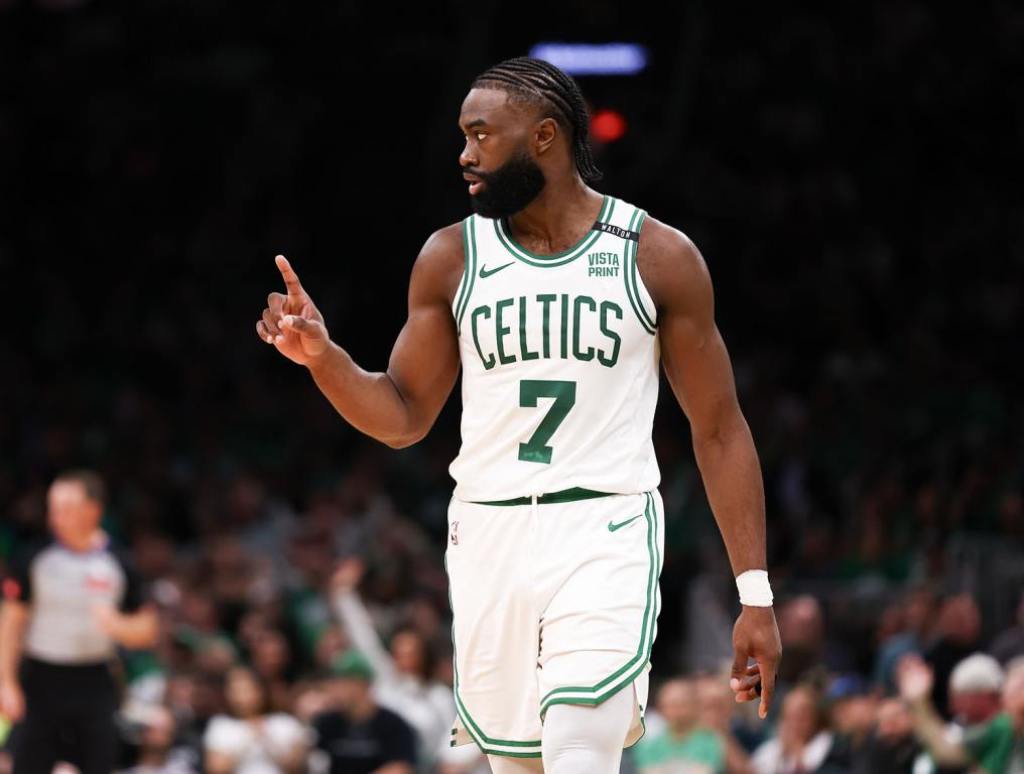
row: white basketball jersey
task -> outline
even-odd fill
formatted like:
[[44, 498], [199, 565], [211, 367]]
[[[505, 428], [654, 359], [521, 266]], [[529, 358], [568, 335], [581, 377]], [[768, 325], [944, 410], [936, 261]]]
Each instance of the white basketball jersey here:
[[659, 383], [659, 354], [655, 306], [636, 269], [637, 240], [646, 212], [606, 195], [596, 224], [574, 247], [555, 255], [536, 255], [516, 244], [506, 221], [472, 215], [463, 221], [465, 269], [453, 303], [462, 363], [462, 445], [449, 470], [456, 482], [455, 496], [462, 500], [485, 501], [551, 493], [576, 487], [611, 493], [633, 494], [653, 489], [661, 482], [651, 436]]

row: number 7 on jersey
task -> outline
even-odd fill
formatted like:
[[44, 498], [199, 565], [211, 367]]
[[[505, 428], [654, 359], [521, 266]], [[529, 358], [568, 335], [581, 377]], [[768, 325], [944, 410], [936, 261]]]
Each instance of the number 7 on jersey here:
[[546, 445], [575, 403], [576, 399], [576, 381], [542, 380], [520, 380], [519, 407], [537, 407], [539, 398], [553, 398], [554, 402], [539, 424], [531, 437], [524, 443], [520, 443], [518, 458], [523, 461], [550, 464], [553, 450], [551, 446]]

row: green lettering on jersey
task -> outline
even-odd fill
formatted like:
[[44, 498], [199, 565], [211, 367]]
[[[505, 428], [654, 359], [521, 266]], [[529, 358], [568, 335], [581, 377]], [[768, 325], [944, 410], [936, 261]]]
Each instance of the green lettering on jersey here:
[[476, 307], [471, 314], [471, 328], [473, 341], [484, 368], [488, 370], [495, 366], [495, 359], [493, 354], [489, 354], [485, 357], [480, 344], [478, 336], [477, 320], [478, 316], [488, 319], [491, 317], [491, 310], [487, 305]]
[[561, 351], [560, 353], [561, 359], [567, 359], [567, 353], [568, 316], [568, 296], [565, 294], [561, 294], [561, 318], [560, 339]]
[[603, 349], [598, 350], [598, 359], [601, 364], [607, 367], [612, 367], [616, 364], [621, 344], [621, 337], [608, 326], [608, 316], [610, 312], [621, 321], [623, 317], [623, 311], [619, 305], [611, 301], [601, 301], [600, 310], [600, 330], [613, 342], [611, 354], [607, 355]]
[[503, 340], [504, 336], [511, 332], [511, 327], [503, 325], [503, 309], [514, 305], [514, 298], [500, 299], [495, 305], [496, 313], [496, 342], [499, 362], [504, 365], [516, 362], [515, 356], [506, 354], [503, 344]]
[[[489, 370], [499, 365], [509, 365], [517, 362], [552, 358], [552, 337], [551, 324], [552, 308], [557, 300], [561, 311], [560, 354], [562, 359], [572, 358], [586, 363], [596, 359], [602, 366], [612, 367], [617, 364], [622, 344], [621, 332], [616, 322], [624, 319], [623, 308], [611, 299], [598, 301], [587, 295], [574, 296], [549, 293], [531, 297], [523, 296], [500, 299], [492, 306], [484, 304], [474, 308], [469, 316], [473, 343], [484, 369]], [[531, 313], [527, 307], [535, 303], [540, 305], [541, 324], [540, 328], [541, 344], [537, 351], [530, 349], [530, 316], [538, 314], [536, 309]], [[480, 327], [483, 320], [493, 321], [495, 333], [494, 351], [485, 352], [480, 340]], [[518, 353], [506, 350], [506, 339], [517, 332]], [[510, 317], [518, 315], [518, 325], [514, 331]], [[534, 316], [533, 336], [537, 336], [537, 324]], [[568, 314], [571, 302], [572, 315]], [[569, 348], [570, 329], [572, 342]], [[586, 311], [596, 313], [591, 317]], [[518, 303], [518, 311], [512, 310]]]
[[586, 350], [582, 350], [580, 344], [580, 339], [582, 328], [582, 309], [583, 305], [588, 305], [591, 311], [596, 311], [597, 307], [595, 300], [588, 296], [577, 296], [574, 301], [574, 310], [573, 353], [575, 358], [582, 361], [588, 361], [594, 359], [594, 347], [587, 347]]
[[538, 425], [532, 436], [524, 443], [520, 443], [518, 458], [523, 461], [551, 464], [553, 449], [547, 444], [576, 401], [576, 381], [522, 380], [520, 384], [520, 407], [537, 407], [539, 398], [554, 398], [553, 403]]
[[525, 296], [519, 296], [519, 330], [520, 356], [523, 361], [529, 360], [538, 359], [539, 355], [536, 351], [529, 351], [527, 343], [527, 317], [526, 312], [527, 308]]
[[613, 277], [618, 276], [620, 262], [619, 261], [619, 254], [607, 252], [596, 252], [588, 254], [588, 276], [593, 277]]
[[550, 359], [550, 306], [557, 298], [556, 294], [540, 294], [535, 297], [543, 305], [542, 318], [542, 327], [543, 333], [542, 344], [543, 358]]

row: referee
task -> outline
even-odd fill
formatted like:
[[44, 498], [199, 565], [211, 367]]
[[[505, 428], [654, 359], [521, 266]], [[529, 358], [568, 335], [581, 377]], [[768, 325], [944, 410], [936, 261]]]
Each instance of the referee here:
[[12, 722], [21, 721], [14, 744], [14, 774], [50, 774], [57, 760], [75, 764], [82, 774], [109, 774], [114, 770], [117, 751], [117, 736], [114, 719], [119, 699], [110, 666], [118, 645], [130, 648], [150, 647], [156, 641], [158, 622], [154, 607], [143, 604], [139, 581], [121, 553], [113, 547], [99, 525], [105, 502], [105, 487], [96, 473], [78, 470], [60, 475], [48, 489], [47, 508], [51, 539], [17, 557], [2, 584], [3, 605], [0, 614], [0, 711]]

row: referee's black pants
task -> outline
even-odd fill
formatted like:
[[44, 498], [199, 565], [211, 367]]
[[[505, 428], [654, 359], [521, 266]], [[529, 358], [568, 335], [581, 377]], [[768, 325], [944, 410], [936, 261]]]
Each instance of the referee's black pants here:
[[62, 761], [74, 764], [84, 774], [110, 774], [115, 768], [118, 741], [115, 720], [117, 705], [117, 689], [107, 664], [59, 665], [24, 657], [20, 669], [20, 677], [26, 701], [26, 713], [14, 738], [14, 774], [51, 774], [55, 762]]

